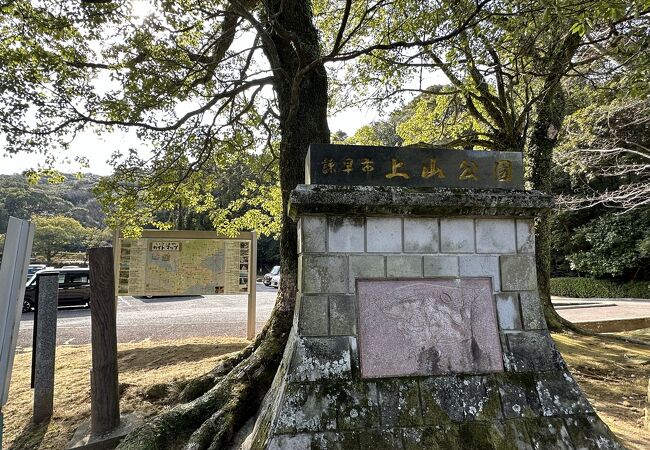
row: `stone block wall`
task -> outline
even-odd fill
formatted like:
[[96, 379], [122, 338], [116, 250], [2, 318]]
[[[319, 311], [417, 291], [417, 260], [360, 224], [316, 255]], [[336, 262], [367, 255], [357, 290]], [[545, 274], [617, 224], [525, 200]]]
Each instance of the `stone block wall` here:
[[[532, 219], [487, 216], [446, 218], [401, 216], [348, 217], [322, 214], [301, 216], [298, 220], [299, 290], [294, 325], [283, 361], [265, 406], [268, 417], [265, 449], [376, 449], [622, 449], [600, 420], [569, 373], [546, 328], [537, 292]], [[355, 279], [362, 278], [435, 278], [440, 277], [490, 277], [503, 355], [504, 372], [484, 374], [473, 373], [370, 379], [361, 377], [357, 331]]]
[[378, 217], [304, 216], [299, 221], [299, 296], [300, 308], [298, 328], [300, 336], [320, 336], [355, 335], [355, 279], [360, 278], [424, 278], [447, 277], [491, 277], [502, 332], [537, 330], [546, 329], [537, 293], [534, 251], [534, 236], [531, 219], [498, 218], [438, 218]]

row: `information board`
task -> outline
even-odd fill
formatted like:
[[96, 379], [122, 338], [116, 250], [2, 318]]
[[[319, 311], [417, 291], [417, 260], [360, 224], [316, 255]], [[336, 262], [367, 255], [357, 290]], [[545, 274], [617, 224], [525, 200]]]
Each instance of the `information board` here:
[[213, 232], [177, 231], [163, 231], [145, 230], [140, 238], [118, 238], [115, 252], [116, 268], [116, 295], [148, 296], [197, 295], [232, 294], [249, 294], [255, 275], [254, 259], [255, 233], [245, 233], [235, 238], [219, 237]]

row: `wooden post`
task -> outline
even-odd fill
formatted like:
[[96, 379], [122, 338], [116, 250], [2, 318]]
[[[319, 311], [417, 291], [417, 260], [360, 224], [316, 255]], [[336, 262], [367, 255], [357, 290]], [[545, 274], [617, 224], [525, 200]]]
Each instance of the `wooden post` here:
[[120, 422], [118, 382], [117, 351], [116, 322], [116, 307], [113, 253], [111, 247], [101, 247], [89, 249], [90, 285], [91, 324], [92, 359], [91, 380], [91, 434], [100, 434], [116, 428]]
[[256, 332], [256, 288], [257, 266], [257, 239], [256, 232], [251, 233], [249, 267], [249, 281], [248, 304], [247, 327], [247, 338], [250, 340], [254, 339]]
[[34, 348], [34, 388], [33, 421], [38, 424], [46, 421], [52, 416], [53, 410], [56, 340], [58, 297], [58, 272], [47, 272], [37, 275], [37, 290], [38, 294], [35, 323], [38, 323]]

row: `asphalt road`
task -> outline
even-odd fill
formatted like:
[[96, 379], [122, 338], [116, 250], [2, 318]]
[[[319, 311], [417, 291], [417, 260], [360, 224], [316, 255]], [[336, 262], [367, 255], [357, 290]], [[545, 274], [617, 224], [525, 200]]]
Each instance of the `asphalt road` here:
[[[120, 297], [118, 302], [117, 319], [117, 332], [118, 342], [136, 342], [144, 340], [160, 340], [208, 336], [229, 336], [246, 337], [247, 303], [247, 295], [168, 297], [150, 298]], [[625, 301], [621, 299], [567, 299], [553, 298], [559, 313], [564, 317], [576, 323], [610, 318], [650, 317], [650, 301]], [[74, 345], [90, 343], [90, 310], [78, 307], [71, 307], [58, 309], [57, 344], [69, 344]], [[257, 283], [256, 329], [259, 333], [269, 317], [276, 298], [277, 290]], [[18, 350], [32, 346], [34, 312], [22, 314], [18, 344]]]
[[[247, 295], [209, 295], [211, 296], [159, 297], [149, 299], [138, 297], [119, 297], [117, 313], [117, 337], [119, 343], [147, 340], [160, 340], [208, 336], [229, 336], [246, 337], [247, 309]], [[90, 309], [68, 307], [58, 309], [57, 336], [57, 344], [77, 345], [90, 343]], [[276, 298], [277, 289], [265, 287], [262, 283], [257, 283], [256, 329], [259, 333], [269, 317]], [[32, 347], [34, 312], [22, 314], [18, 343], [19, 348]]]

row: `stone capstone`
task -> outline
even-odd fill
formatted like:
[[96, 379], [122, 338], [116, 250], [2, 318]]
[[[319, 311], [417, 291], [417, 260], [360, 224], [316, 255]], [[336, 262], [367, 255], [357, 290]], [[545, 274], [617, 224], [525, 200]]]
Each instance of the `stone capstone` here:
[[507, 191], [484, 189], [472, 189], [437, 188], [433, 189], [383, 186], [344, 186], [322, 185], [298, 185], [291, 193], [289, 204], [289, 215], [294, 220], [307, 214], [325, 214], [349, 216], [372, 216], [443, 217], [466, 216], [533, 217], [541, 211], [550, 209], [553, 204], [552, 197], [537, 191]]

